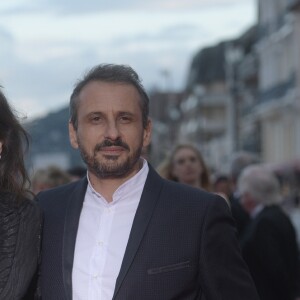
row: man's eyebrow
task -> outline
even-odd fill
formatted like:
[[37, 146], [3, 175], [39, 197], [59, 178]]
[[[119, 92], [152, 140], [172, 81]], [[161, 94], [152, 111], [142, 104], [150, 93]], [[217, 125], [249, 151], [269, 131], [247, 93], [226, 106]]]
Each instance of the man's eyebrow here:
[[134, 116], [134, 113], [126, 111], [121, 111], [117, 114], [121, 115], [125, 115]]
[[102, 112], [98, 111], [91, 111], [93, 112], [88, 112], [87, 115], [88, 116], [100, 115], [104, 115]]
[[[103, 112], [99, 111], [91, 111], [93, 112], [88, 112], [86, 115], [87, 118], [95, 116], [105, 116], [105, 114]], [[119, 111], [121, 112], [117, 112], [117, 116], [129, 116], [134, 117], [135, 114], [133, 112], [127, 111]]]

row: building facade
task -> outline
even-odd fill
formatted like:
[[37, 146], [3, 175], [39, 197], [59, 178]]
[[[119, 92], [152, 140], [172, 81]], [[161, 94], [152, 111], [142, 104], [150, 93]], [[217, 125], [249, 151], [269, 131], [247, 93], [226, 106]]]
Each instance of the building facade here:
[[225, 60], [226, 42], [223, 42], [216, 45], [202, 49], [193, 57], [190, 68], [186, 88], [186, 96], [180, 107], [182, 112], [182, 122], [179, 129], [178, 138], [178, 143], [194, 143], [200, 150], [209, 167], [213, 169], [220, 168], [226, 160], [231, 148], [230, 139], [228, 135], [228, 115], [229, 117], [228, 104], [230, 101], [230, 96], [226, 80]]
[[160, 91], [153, 91], [149, 93], [150, 101], [150, 117], [153, 121], [153, 131], [151, 145], [147, 151], [146, 155], [151, 162], [154, 166], [158, 166], [168, 155], [171, 150], [176, 144], [178, 140], [178, 135], [179, 127], [182, 121], [182, 117], [181, 104], [185, 96], [184, 92]]
[[260, 123], [261, 133], [261, 152], [263, 160], [267, 162], [276, 163], [290, 160], [300, 155], [300, 55], [300, 1], [284, 0], [260, 0], [258, 3], [258, 17], [259, 39], [256, 46], [259, 63], [259, 89], [258, 102], [255, 108], [254, 115], [255, 119]]

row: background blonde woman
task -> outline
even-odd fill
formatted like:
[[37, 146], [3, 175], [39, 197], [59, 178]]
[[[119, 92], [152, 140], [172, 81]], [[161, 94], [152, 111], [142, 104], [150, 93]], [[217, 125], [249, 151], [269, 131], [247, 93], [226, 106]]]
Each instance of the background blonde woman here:
[[207, 191], [211, 191], [211, 183], [210, 178], [209, 171], [202, 156], [200, 151], [192, 144], [178, 144], [173, 150], [167, 160], [163, 162], [157, 169], [161, 176], [167, 179], [190, 185], [194, 187], [201, 188]]

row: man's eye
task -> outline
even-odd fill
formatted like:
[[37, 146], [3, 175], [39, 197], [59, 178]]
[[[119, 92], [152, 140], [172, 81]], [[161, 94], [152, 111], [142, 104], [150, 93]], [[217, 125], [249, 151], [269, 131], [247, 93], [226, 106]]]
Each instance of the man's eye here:
[[124, 122], [128, 122], [132, 119], [130, 117], [126, 116], [122, 116], [121, 115], [120, 120]]
[[93, 122], [97, 122], [101, 121], [101, 117], [97, 116], [95, 116], [91, 118], [92, 123]]

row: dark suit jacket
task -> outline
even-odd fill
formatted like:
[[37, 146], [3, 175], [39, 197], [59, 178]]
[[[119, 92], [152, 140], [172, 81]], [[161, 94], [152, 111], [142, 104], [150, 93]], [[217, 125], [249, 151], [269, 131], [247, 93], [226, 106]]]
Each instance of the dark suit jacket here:
[[243, 255], [248, 265], [256, 285], [259, 294], [262, 300], [293, 300], [296, 292], [297, 278], [298, 252], [295, 231], [289, 219], [279, 206], [273, 205], [264, 208], [250, 224], [241, 243]]
[[[142, 300], [201, 299], [212, 300], [257, 300], [258, 296], [246, 265], [241, 257], [236, 238], [236, 233], [227, 203], [220, 197], [176, 183], [164, 180], [150, 167], [149, 173], [145, 185], [135, 217], [119, 275], [117, 279], [113, 300]], [[81, 209], [87, 186], [86, 178], [81, 181], [42, 193], [38, 196], [40, 204], [44, 211], [44, 228], [42, 250], [41, 285], [43, 300], [48, 300], [72, 299], [72, 270], [75, 241]]]

